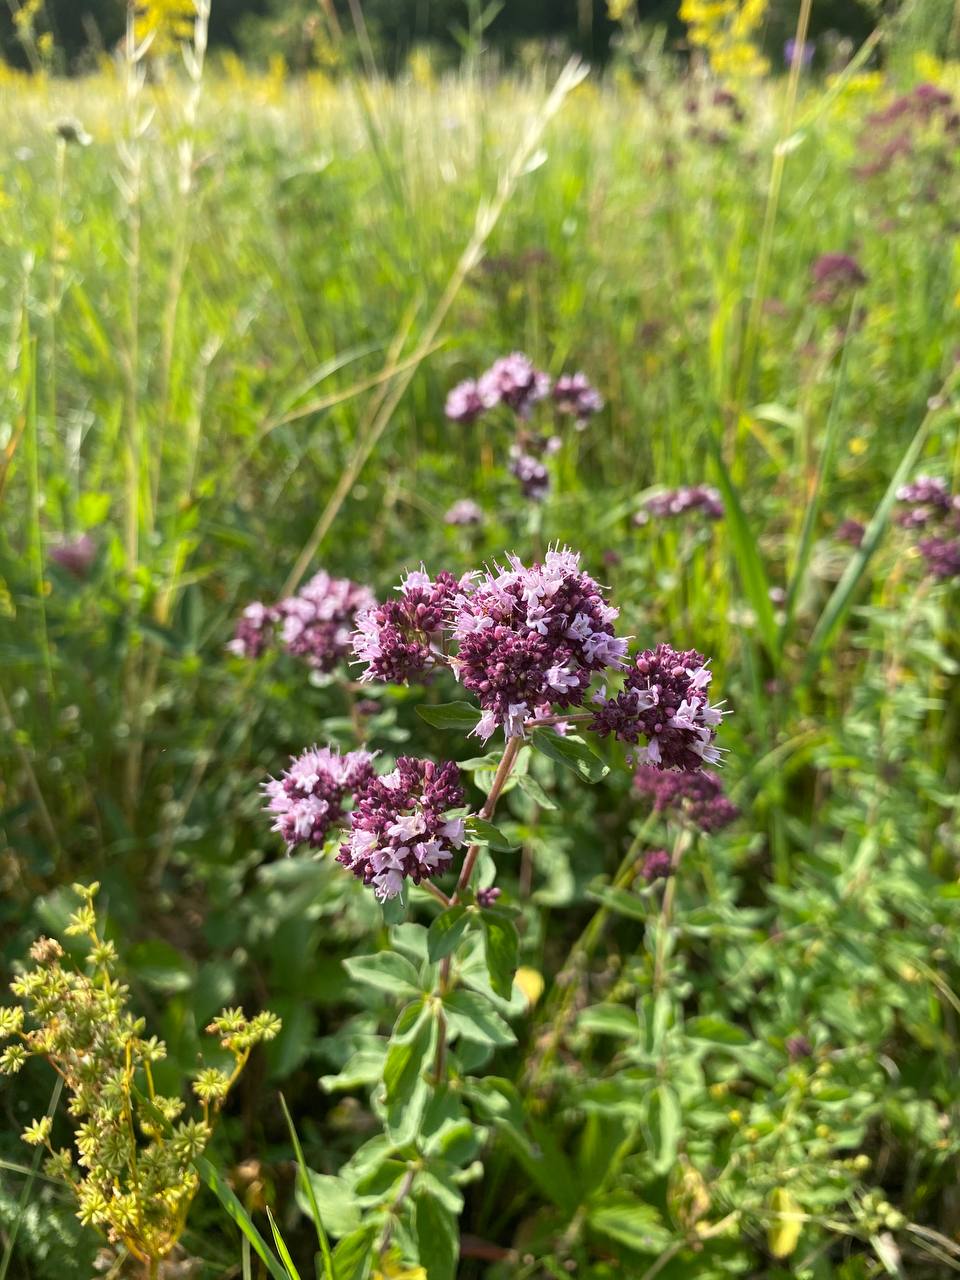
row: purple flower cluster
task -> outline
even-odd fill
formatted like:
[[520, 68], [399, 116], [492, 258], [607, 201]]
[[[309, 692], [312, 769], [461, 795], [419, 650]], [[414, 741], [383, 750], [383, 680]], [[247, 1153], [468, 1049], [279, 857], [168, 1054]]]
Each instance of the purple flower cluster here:
[[913, 156], [921, 143], [928, 144], [932, 141], [931, 132], [939, 126], [942, 142], [953, 142], [960, 129], [960, 115], [950, 94], [929, 83], [921, 83], [907, 93], [896, 98], [884, 108], [867, 116], [867, 126], [861, 138], [861, 151], [867, 158], [853, 172], [860, 178], [872, 178], [889, 171], [899, 158]]
[[470, 499], [460, 499], [451, 505], [444, 517], [445, 523], [452, 526], [469, 526], [481, 524], [483, 518], [483, 512], [476, 502]]
[[408, 573], [399, 586], [400, 597], [361, 611], [356, 618], [356, 630], [352, 636], [353, 652], [358, 660], [366, 665], [361, 680], [405, 683], [428, 672], [443, 659], [443, 633], [447, 624], [449, 609], [462, 584], [451, 574], [442, 572], [432, 581], [421, 565], [420, 570]]
[[305, 660], [311, 667], [327, 672], [349, 654], [355, 619], [358, 613], [371, 607], [375, 602], [371, 590], [346, 579], [335, 579], [321, 570], [296, 595], [281, 602], [277, 610], [281, 623], [281, 640], [288, 652]]
[[340, 822], [344, 815], [343, 803], [347, 796], [373, 776], [373, 755], [360, 749], [342, 755], [335, 749], [314, 747], [291, 759], [290, 768], [278, 779], [269, 779], [264, 788], [268, 798], [267, 811], [275, 816], [272, 830], [280, 833], [290, 851], [303, 844], [321, 848], [329, 830]]
[[835, 536], [837, 540], [855, 548], [860, 548], [867, 528], [863, 523], [853, 518], [849, 518], [842, 521], [835, 531]]
[[548, 469], [540, 459], [514, 445], [511, 449], [511, 460], [509, 469], [519, 482], [524, 497], [533, 502], [541, 502], [546, 498], [550, 487], [550, 478]]
[[830, 252], [822, 255], [812, 264], [811, 273], [813, 288], [811, 294], [812, 301], [818, 305], [831, 306], [845, 301], [853, 290], [867, 283], [868, 278], [855, 258], [844, 253]]
[[925, 563], [927, 573], [940, 582], [960, 577], [960, 495], [952, 495], [946, 482], [942, 478], [920, 475], [913, 483], [902, 486], [895, 496], [907, 509], [899, 515], [898, 522], [904, 529], [925, 531], [926, 536], [918, 540], [917, 548]]
[[652, 884], [659, 879], [667, 878], [673, 871], [670, 854], [664, 849], [655, 849], [647, 852], [642, 861], [639, 873], [640, 877], [648, 884]]
[[652, 519], [674, 518], [688, 513], [699, 511], [709, 520], [718, 520], [724, 517], [724, 508], [721, 496], [716, 489], [705, 485], [683, 487], [653, 496], [645, 502], [644, 507], [634, 516], [634, 523], [639, 526], [645, 525]]
[[279, 615], [276, 607], [268, 606], [260, 602], [253, 602], [244, 608], [236, 625], [234, 637], [226, 646], [227, 650], [238, 657], [252, 659], [259, 658], [272, 642], [276, 623]]
[[679, 652], [662, 643], [653, 650], [646, 650], [637, 657], [626, 678], [624, 689], [615, 697], [607, 698], [603, 690], [593, 698], [599, 709], [594, 714], [591, 726], [601, 737], [611, 734], [628, 743], [637, 744], [642, 736], [647, 742], [635, 755], [637, 763], [691, 772], [700, 770], [705, 763], [718, 763], [721, 751], [713, 744], [724, 713], [720, 708], [709, 704], [707, 694], [712, 675], [703, 656], [694, 650]]
[[551, 383], [549, 375], [535, 367], [526, 355], [520, 352], [514, 352], [497, 360], [477, 381], [478, 394], [485, 405], [492, 407], [501, 403], [514, 411], [523, 420], [528, 419], [534, 406], [549, 395]]
[[605, 601], [602, 588], [580, 568], [580, 554], [558, 549], [548, 551], [543, 562], [528, 568], [513, 556], [505, 569], [496, 565], [456, 596], [452, 633], [458, 649], [452, 665], [463, 686], [478, 697], [483, 714], [475, 732], [485, 740], [502, 724], [508, 736], [523, 734], [526, 720], [546, 715], [556, 706], [565, 709], [582, 704], [593, 674], [606, 668], [623, 669], [627, 642], [615, 636], [612, 624], [620, 612]]
[[84, 578], [89, 571], [96, 556], [96, 547], [92, 538], [87, 533], [72, 539], [64, 539], [54, 544], [49, 551], [49, 558], [76, 578]]
[[417, 883], [445, 870], [463, 842], [465, 826], [463, 817], [447, 818], [447, 812], [463, 805], [464, 795], [457, 764], [450, 762], [441, 764], [410, 757], [400, 757], [394, 770], [385, 776], [370, 776], [357, 788], [355, 809], [350, 813], [351, 832], [349, 840], [342, 845], [336, 860], [372, 887], [381, 902], [399, 895], [406, 877]]
[[275, 605], [253, 602], [245, 607], [237, 623], [233, 639], [226, 646], [228, 651], [239, 657], [253, 659], [260, 657], [278, 636], [287, 652], [303, 659], [313, 668], [329, 673], [351, 650], [351, 639], [357, 613], [375, 604], [374, 596], [368, 588], [346, 579], [333, 578], [321, 570], [296, 594]]
[[585, 429], [591, 417], [604, 408], [604, 402], [602, 396], [590, 383], [585, 374], [579, 371], [573, 374], [563, 374], [557, 380], [553, 389], [553, 399], [558, 413], [565, 414], [573, 417], [578, 430]]
[[676, 810], [701, 831], [713, 832], [723, 829], [739, 817], [739, 808], [724, 794], [722, 782], [716, 774], [703, 770], [691, 773], [665, 771], [650, 765], [645, 765], [636, 770], [634, 784], [640, 793], [650, 797], [653, 803], [654, 813]]
[[470, 424], [477, 420], [486, 410], [495, 407], [497, 399], [488, 399], [476, 380], [468, 379], [453, 387], [446, 397], [445, 414], [450, 421], [466, 424]]

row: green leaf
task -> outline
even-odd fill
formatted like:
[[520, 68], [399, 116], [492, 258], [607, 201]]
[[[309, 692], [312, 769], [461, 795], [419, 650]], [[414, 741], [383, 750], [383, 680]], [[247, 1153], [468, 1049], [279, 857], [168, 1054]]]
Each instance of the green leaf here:
[[654, 1170], [661, 1175], [668, 1173], [676, 1162], [677, 1150], [681, 1126], [681, 1111], [676, 1093], [669, 1085], [661, 1084], [651, 1093], [648, 1119], [655, 1153]]
[[578, 736], [561, 736], [550, 730], [537, 729], [532, 732], [532, 745], [543, 754], [573, 772], [584, 781], [591, 783], [599, 782], [609, 772], [609, 768], [603, 762]]
[[135, 945], [129, 950], [126, 957], [127, 967], [145, 984], [167, 995], [175, 994], [190, 989], [194, 980], [193, 969], [180, 950], [161, 940], [156, 939]]
[[632, 919], [648, 921], [653, 913], [649, 902], [640, 896], [625, 889], [607, 886], [600, 889], [588, 891], [588, 896], [616, 913]]
[[751, 1037], [741, 1028], [718, 1016], [710, 1015], [693, 1019], [686, 1024], [686, 1031], [690, 1037], [728, 1046], [743, 1046], [751, 1043]]
[[771, 662], [776, 666], [779, 660], [779, 633], [769, 593], [770, 584], [759, 546], [759, 542], [744, 512], [739, 495], [724, 461], [718, 437], [713, 430], [707, 429], [705, 433], [708, 448], [712, 454], [724, 500], [726, 516], [725, 522], [742, 586], [756, 618], [758, 631]]
[[452, 953], [464, 935], [470, 923], [470, 914], [464, 905], [457, 905], [445, 910], [433, 920], [428, 931], [427, 942], [429, 959], [434, 963]]
[[324, 1175], [309, 1169], [307, 1181], [298, 1184], [296, 1192], [297, 1203], [306, 1216], [312, 1218], [315, 1224], [321, 1220], [324, 1230], [338, 1238], [342, 1237], [361, 1226], [361, 1216], [353, 1191], [342, 1178], [332, 1175]]
[[415, 1197], [415, 1223], [421, 1265], [426, 1269], [428, 1280], [456, 1280], [459, 1255], [459, 1234], [456, 1218], [441, 1206], [433, 1196], [421, 1194]]
[[557, 806], [548, 795], [538, 781], [528, 773], [518, 776], [517, 781], [520, 789], [536, 804], [543, 810], [556, 810]]
[[634, 1010], [614, 1005], [596, 1005], [582, 1010], [577, 1020], [578, 1029], [597, 1035], [612, 1035], [636, 1040], [639, 1036], [639, 1021]]
[[278, 1253], [287, 1271], [290, 1280], [301, 1280], [300, 1275], [289, 1253], [288, 1249], [276, 1224], [269, 1206], [267, 1206], [266, 1211]]
[[368, 1280], [375, 1256], [374, 1241], [379, 1226], [373, 1221], [340, 1241], [333, 1253], [334, 1274], [337, 1280]]
[[506, 1046], [515, 1043], [515, 1036], [509, 1026], [485, 998], [475, 993], [461, 989], [448, 994], [443, 1002], [451, 1032], [459, 1033], [465, 1039], [479, 1043]]
[[[314, 1223], [324, 1265], [325, 1280], [333, 1280], [333, 1267], [328, 1238], [318, 1202], [317, 1191], [313, 1180], [321, 1177], [307, 1167], [302, 1146], [284, 1097], [281, 1092], [280, 1097], [281, 1104], [293, 1144], [298, 1167], [298, 1182], [297, 1195], [303, 1195]], [[351, 1227], [345, 1227], [336, 1234], [344, 1234], [357, 1224], [351, 1223]]]
[[403, 998], [409, 998], [421, 994], [419, 977], [411, 962], [395, 952], [383, 951], [375, 954], [350, 958], [343, 961], [344, 967], [355, 981]]
[[410, 1100], [419, 1082], [423, 1071], [434, 1050], [437, 1030], [436, 1020], [430, 1011], [425, 1009], [420, 1016], [412, 1034], [406, 1034], [403, 1039], [392, 1039], [388, 1049], [383, 1076], [388, 1104], [402, 1105]]
[[513, 921], [503, 913], [492, 909], [485, 909], [482, 913], [486, 963], [492, 989], [498, 996], [510, 1000], [518, 960], [519, 938]]
[[237, 1225], [267, 1269], [274, 1280], [290, 1280], [288, 1273], [271, 1251], [242, 1204], [214, 1167], [206, 1158], [201, 1156], [194, 1159], [194, 1165], [204, 1183], [214, 1192], [227, 1215]]
[[656, 1209], [624, 1193], [616, 1193], [604, 1197], [601, 1203], [591, 1210], [587, 1220], [590, 1227], [598, 1233], [641, 1253], [654, 1255], [660, 1253], [670, 1245], [672, 1237]]
[[477, 816], [472, 816], [466, 819], [466, 832], [471, 843], [485, 845], [498, 851], [509, 851], [518, 847], [515, 841], [511, 841], [493, 824]]
[[420, 718], [436, 728], [444, 729], [473, 730], [480, 718], [480, 712], [474, 705], [460, 701], [443, 704], [418, 705], [416, 711]]

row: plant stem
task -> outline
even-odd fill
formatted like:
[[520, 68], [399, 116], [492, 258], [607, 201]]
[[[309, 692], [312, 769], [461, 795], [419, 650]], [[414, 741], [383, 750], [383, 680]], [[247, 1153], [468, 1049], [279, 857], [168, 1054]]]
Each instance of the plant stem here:
[[690, 843], [690, 833], [685, 829], [681, 829], [674, 844], [671, 856], [670, 871], [664, 892], [658, 923], [653, 984], [653, 992], [656, 997], [662, 989], [666, 962], [667, 938], [672, 918], [677, 872], [683, 855]]
[[[492, 818], [500, 796], [513, 768], [524, 741], [519, 735], [508, 739], [489, 792], [479, 814], [480, 819], [488, 821]], [[454, 893], [448, 900], [447, 905], [456, 905], [462, 893], [468, 886], [481, 848], [480, 844], [472, 844], [467, 851]], [[438, 1037], [435, 1067], [435, 1078], [438, 1085], [444, 1077], [446, 1057], [446, 1020], [441, 1008], [438, 1014]], [[449, 990], [452, 960], [452, 955], [448, 955], [442, 960], [437, 992], [441, 998]]]

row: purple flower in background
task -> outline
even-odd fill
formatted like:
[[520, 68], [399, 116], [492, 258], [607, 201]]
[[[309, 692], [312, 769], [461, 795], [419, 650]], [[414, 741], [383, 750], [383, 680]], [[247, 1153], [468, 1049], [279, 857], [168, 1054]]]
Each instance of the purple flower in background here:
[[420, 570], [408, 573], [399, 586], [400, 598], [374, 605], [358, 614], [352, 641], [354, 655], [367, 666], [360, 679], [404, 683], [431, 670], [442, 657], [442, 633], [446, 623], [448, 607], [463, 584], [449, 573], [441, 572], [433, 582], [422, 566]]
[[805, 69], [809, 68], [813, 60], [815, 49], [815, 43], [811, 41], [803, 41], [798, 43], [796, 39], [791, 37], [784, 43], [784, 61], [788, 67], [793, 65], [799, 51], [799, 56], [798, 60], [801, 67]]
[[445, 524], [456, 526], [467, 526], [480, 524], [483, 519], [483, 512], [476, 502], [470, 499], [461, 499], [454, 503], [447, 511], [444, 517]]
[[291, 655], [304, 658], [310, 666], [323, 671], [331, 671], [351, 651], [351, 638], [357, 614], [376, 603], [370, 590], [347, 579], [335, 579], [322, 570], [313, 576], [298, 594], [281, 602], [277, 610], [281, 620], [281, 641]]
[[939, 537], [933, 537], [920, 540], [918, 547], [925, 562], [927, 572], [939, 581], [943, 581], [960, 577], [960, 539], [950, 539]]
[[282, 836], [289, 852], [302, 844], [321, 848], [327, 834], [344, 816], [343, 800], [372, 775], [374, 755], [360, 749], [341, 755], [337, 749], [314, 747], [291, 759], [290, 768], [278, 779], [269, 779], [264, 788], [268, 798], [266, 808], [275, 818], [272, 829]]
[[897, 501], [912, 509], [901, 514], [898, 518], [898, 523], [907, 528], [917, 528], [924, 527], [933, 520], [941, 518], [951, 507], [951, 498], [948, 486], [942, 478], [920, 475], [913, 482], [900, 487], [896, 493]]
[[226, 646], [228, 651], [238, 657], [249, 659], [256, 659], [263, 653], [273, 639], [274, 629], [279, 615], [277, 609], [265, 605], [261, 602], [253, 602], [244, 608], [237, 623], [233, 639]]
[[615, 636], [612, 624], [620, 612], [605, 602], [603, 589], [580, 569], [580, 555], [567, 549], [548, 550], [543, 563], [527, 568], [513, 555], [505, 568], [496, 565], [456, 598], [453, 631], [459, 649], [452, 666], [464, 687], [478, 697], [483, 714], [475, 732], [485, 740], [502, 724], [508, 737], [523, 734], [526, 721], [557, 705], [562, 709], [581, 705], [593, 674], [607, 668], [622, 669], [627, 645]]
[[863, 523], [853, 518], [848, 518], [841, 522], [835, 532], [836, 539], [857, 549], [861, 546], [866, 529]]
[[640, 876], [647, 884], [651, 884], [660, 879], [665, 878], [671, 874], [673, 869], [669, 853], [664, 849], [656, 849], [646, 853], [642, 861], [640, 869]]
[[674, 518], [692, 512], [701, 512], [708, 520], [718, 520], [724, 517], [724, 507], [720, 493], [714, 488], [704, 485], [682, 487], [654, 496], [647, 500], [643, 507], [634, 518], [635, 525], [645, 525], [652, 518]]
[[553, 398], [558, 413], [573, 416], [578, 430], [585, 429], [590, 418], [604, 407], [604, 400], [582, 372], [560, 375], [553, 388]]
[[787, 1038], [785, 1045], [789, 1059], [792, 1063], [813, 1055], [813, 1048], [807, 1037], [802, 1035], [795, 1035]]
[[652, 798], [654, 811], [658, 813], [675, 809], [703, 832], [715, 832], [729, 825], [739, 816], [739, 808], [724, 795], [722, 780], [715, 774], [705, 771], [690, 773], [665, 771], [650, 765], [643, 765], [635, 772], [634, 783], [640, 793]]
[[828, 306], [842, 300], [853, 290], [867, 283], [868, 278], [855, 258], [843, 253], [832, 252], [821, 255], [811, 266], [811, 276], [814, 287], [811, 296], [815, 303]]
[[720, 751], [713, 743], [724, 713], [720, 708], [709, 704], [707, 694], [712, 675], [703, 656], [694, 650], [679, 652], [665, 644], [659, 644], [655, 649], [641, 652], [628, 673], [623, 691], [614, 698], [607, 698], [603, 690], [593, 698], [599, 707], [590, 725], [601, 737], [611, 734], [628, 743], [637, 743], [642, 736], [647, 742], [635, 755], [637, 763], [653, 765], [665, 769], [697, 771], [706, 763], [719, 763]]
[[469, 379], [456, 385], [448, 394], [445, 405], [445, 415], [450, 421], [466, 424], [474, 423], [486, 410], [497, 404], [497, 399], [483, 393], [475, 380]]
[[550, 393], [550, 377], [544, 372], [536, 369], [527, 356], [518, 351], [497, 360], [478, 380], [477, 393], [484, 404], [504, 403], [522, 419], [528, 419], [534, 405], [545, 398]]
[[96, 556], [96, 547], [92, 538], [87, 533], [71, 539], [63, 539], [53, 544], [49, 550], [49, 558], [77, 578], [85, 578]]
[[351, 835], [341, 848], [336, 860], [372, 887], [381, 902], [399, 895], [406, 877], [418, 884], [424, 879], [443, 872], [463, 843], [465, 825], [463, 817], [449, 819], [446, 812], [463, 805], [464, 795], [456, 763], [441, 763], [401, 756], [393, 772], [384, 776], [369, 776], [357, 791], [355, 809], [350, 813]]
[[534, 502], [542, 502], [549, 492], [550, 480], [548, 469], [538, 458], [520, 450], [518, 446], [511, 446], [511, 454], [510, 471], [519, 481], [524, 497]]
[[483, 908], [493, 906], [501, 895], [502, 891], [499, 887], [494, 886], [486, 889], [481, 888], [477, 892], [476, 897], [478, 905]]

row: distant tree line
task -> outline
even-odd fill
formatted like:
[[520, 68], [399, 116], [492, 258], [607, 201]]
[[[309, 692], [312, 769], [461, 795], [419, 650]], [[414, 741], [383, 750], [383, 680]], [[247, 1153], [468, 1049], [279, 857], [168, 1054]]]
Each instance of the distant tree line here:
[[[482, 31], [484, 45], [498, 48], [510, 58], [529, 40], [555, 41], [600, 61], [608, 56], [616, 27], [609, 19], [605, 0], [352, 0], [212, 0], [211, 37], [213, 45], [230, 47], [249, 57], [262, 58], [281, 51], [294, 66], [322, 60], [328, 22], [321, 16], [326, 9], [342, 29], [345, 46], [360, 52], [367, 36], [380, 65], [390, 73], [402, 67], [411, 48], [423, 42], [435, 46], [439, 55], [454, 59], [471, 35]], [[38, 21], [42, 29], [50, 31], [67, 70], [81, 69], [96, 52], [113, 48], [123, 35], [126, 7], [124, 0], [44, 0]], [[871, 31], [882, 8], [890, 9], [892, 0], [820, 0], [813, 7], [813, 36], [829, 31], [857, 39]], [[678, 16], [679, 0], [635, 0], [635, 10], [642, 21], [666, 27], [669, 35], [679, 40], [684, 32]], [[15, 34], [11, 11], [27, 0], [0, 2], [0, 46], [9, 62], [24, 62]], [[778, 42], [795, 21], [797, 0], [770, 0], [770, 41]], [[355, 15], [361, 12], [366, 31], [357, 35]]]

